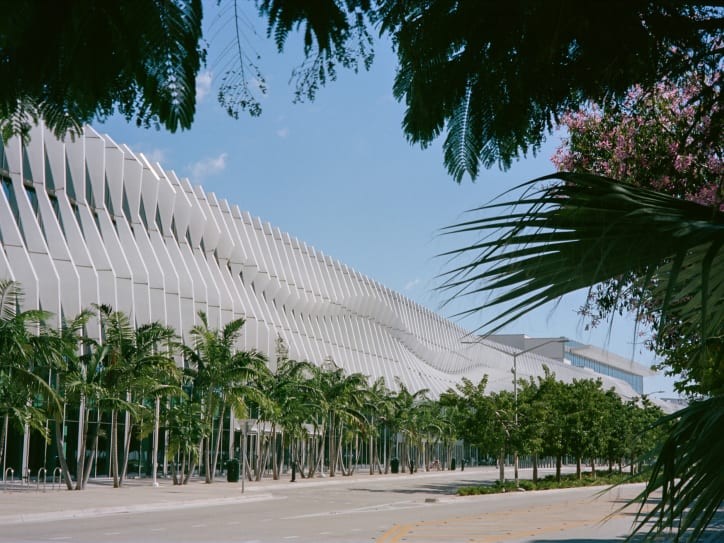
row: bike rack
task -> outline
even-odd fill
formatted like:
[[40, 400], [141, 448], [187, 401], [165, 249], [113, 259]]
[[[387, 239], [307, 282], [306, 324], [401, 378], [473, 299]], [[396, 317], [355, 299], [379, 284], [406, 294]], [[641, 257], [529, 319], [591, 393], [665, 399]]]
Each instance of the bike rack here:
[[46, 491], [46, 487], [47, 471], [45, 467], [38, 469], [36, 485], [36, 491], [40, 491], [40, 485], [41, 475], [42, 473], [43, 483], [43, 491], [44, 493]]
[[62, 475], [63, 471], [61, 467], [56, 467], [53, 472], [52, 481], [52, 489], [55, 489], [56, 474], [57, 474], [58, 482], [58, 489], [60, 489], [62, 481]]
[[12, 482], [14, 479], [14, 469], [10, 467], [5, 470], [5, 471], [3, 475], [4, 488], [7, 492], [7, 475], [9, 471]]

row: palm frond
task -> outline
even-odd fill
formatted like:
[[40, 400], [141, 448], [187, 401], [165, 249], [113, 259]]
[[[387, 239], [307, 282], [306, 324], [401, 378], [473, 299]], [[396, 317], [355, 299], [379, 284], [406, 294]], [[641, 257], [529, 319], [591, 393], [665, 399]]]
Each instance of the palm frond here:
[[0, 282], [0, 319], [9, 320], [14, 317], [18, 306], [22, 300], [22, 291], [18, 282], [6, 279], [2, 279]]
[[[483, 206], [474, 211], [486, 216], [446, 228], [448, 234], [479, 232], [483, 238], [477, 243], [446, 254], [468, 260], [446, 273], [441, 288], [456, 297], [486, 294], [493, 296], [487, 304], [474, 306], [462, 314], [471, 314], [502, 304], [511, 305], [480, 326], [499, 328], [537, 307], [564, 295], [635, 270], [646, 270], [645, 280], [654, 293], [663, 317], [673, 313], [676, 300], [676, 315], [701, 329], [703, 338], [720, 329], [724, 317], [724, 213], [703, 205], [674, 198], [655, 191], [621, 184], [604, 177], [587, 174], [559, 173], [522, 184], [526, 191], [520, 200]], [[541, 182], [549, 185], [541, 189], [536, 188]], [[557, 178], [563, 183], [550, 185]]]
[[[724, 455], [724, 437], [721, 430], [724, 426], [724, 396], [720, 395], [709, 399], [694, 402], [684, 409], [661, 420], [659, 424], [674, 424], [658, 454], [649, 482], [638, 498], [642, 504], [637, 517], [638, 523], [632, 535], [641, 534], [652, 537], [672, 529], [676, 531], [675, 542], [685, 537], [687, 541], [697, 541], [724, 503], [724, 472], [721, 468], [721, 460]], [[644, 514], [643, 507], [651, 502], [655, 506]], [[651, 500], [659, 491], [663, 492], [660, 500]]]

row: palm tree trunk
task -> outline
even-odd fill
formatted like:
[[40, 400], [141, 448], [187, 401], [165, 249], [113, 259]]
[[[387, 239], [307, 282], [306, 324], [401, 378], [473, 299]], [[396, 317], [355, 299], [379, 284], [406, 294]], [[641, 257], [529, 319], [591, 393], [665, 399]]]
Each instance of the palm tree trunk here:
[[330, 416], [328, 436], [328, 447], [329, 469], [329, 477], [335, 477], [336, 459], [335, 453], [336, 443], [336, 431], [334, 422], [334, 416]]
[[101, 412], [97, 411], [95, 424], [93, 427], [93, 436], [92, 434], [93, 445], [90, 459], [86, 465], [83, 475], [83, 488], [85, 488], [89, 479], [92, 468], [96, 460], [98, 448], [101, 422]]
[[119, 474], [118, 451], [118, 437], [117, 410], [113, 409], [111, 413], [111, 463], [113, 478], [113, 488], [119, 488]]
[[80, 447], [78, 453], [78, 460], [76, 474], [76, 490], [81, 490], [83, 489], [86, 448], [89, 416], [89, 410], [85, 409], [82, 409], [79, 415], [79, 424], [82, 424], [83, 431], [80, 441]]
[[[189, 468], [187, 473], [184, 474], [183, 485], [187, 485], [193, 473], [196, 468], [196, 461], [192, 458], [194, 457], [190, 457], [188, 461]], [[187, 455], [184, 455], [184, 459], [185, 457]], [[185, 465], [185, 460], [184, 463]]]
[[9, 422], [9, 415], [6, 413], [3, 418], [3, 422], [2, 443], [0, 446], [0, 463], [2, 465], [4, 475], [5, 469], [5, 457], [7, 449], [8, 434]]
[[[120, 487], [127, 476], [127, 472], [130, 449], [130, 445], [132, 436], [132, 429], [133, 425], [131, 421], [129, 413], [127, 411], [126, 416], [124, 434], [124, 444], [123, 453], [119, 483]], [[141, 460], [139, 456], [139, 467]]]
[[214, 446], [213, 454], [213, 458], [211, 468], [211, 483], [214, 479], [218, 462], [218, 457], [221, 443], [221, 439], [223, 434], [223, 428], [225, 412], [226, 411], [225, 406], [222, 406], [219, 418], [218, 430]]
[[370, 434], [368, 445], [369, 472], [370, 476], [374, 474], [375, 451], [374, 444], [374, 438], [372, 434]]
[[310, 471], [308, 477], [310, 478], [314, 476], [316, 472], [320, 469], [321, 464], [323, 460], [324, 454], [325, 436], [323, 434], [318, 437], [318, 443], [315, 449], [316, 453], [316, 457], [314, 462], [310, 462]]
[[270, 437], [271, 445], [272, 479], [277, 481], [279, 477], [277, 463], [278, 455], [278, 451], [277, 449], [278, 445], [276, 433], [276, 424], [272, 422], [271, 427], [271, 433]]
[[213, 419], [212, 421], [211, 434], [203, 439], [203, 463], [205, 470], [205, 483], [209, 485], [212, 481], [211, 470], [211, 443], [213, 439]]
[[56, 448], [60, 465], [65, 483], [68, 490], [73, 490], [73, 481], [69, 470], [65, 453], [65, 442], [63, 434], [63, 420], [56, 414], [55, 421], [55, 436]]

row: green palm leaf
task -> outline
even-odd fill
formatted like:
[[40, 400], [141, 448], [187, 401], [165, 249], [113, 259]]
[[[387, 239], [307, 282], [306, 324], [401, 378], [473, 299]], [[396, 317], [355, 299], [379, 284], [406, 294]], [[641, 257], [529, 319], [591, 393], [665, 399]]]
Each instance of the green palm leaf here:
[[[474, 210], [486, 216], [449, 227], [446, 231], [453, 234], [474, 232], [485, 236], [476, 244], [446, 254], [468, 260], [447, 273], [442, 288], [457, 296], [493, 294], [488, 304], [474, 306], [462, 314], [471, 314], [502, 304], [510, 305], [481, 326], [499, 328], [531, 310], [563, 295], [636, 270], [644, 271], [643, 280], [653, 293], [663, 317], [675, 317], [701, 329], [704, 338], [720, 331], [724, 316], [724, 213], [706, 206], [678, 199], [650, 190], [621, 184], [607, 178], [586, 174], [560, 173], [531, 181], [523, 185], [527, 190], [522, 198], [514, 202], [490, 204]], [[564, 182], [537, 189], [539, 183], [550, 183], [555, 178]]]
[[[647, 486], [639, 497], [642, 503], [638, 516], [639, 523], [633, 534], [648, 532], [649, 537], [670, 529], [677, 531], [676, 542], [686, 533], [688, 541], [694, 541], [701, 536], [724, 502], [724, 472], [721, 468], [721, 460], [724, 455], [724, 440], [721, 436], [721, 431], [724, 426], [724, 396], [720, 396], [693, 403], [683, 410], [660, 420], [658, 424], [674, 424], [660, 451]], [[647, 513], [643, 513], [643, 505], [651, 502], [655, 506]], [[657, 495], [661, 491], [661, 500], [648, 500]]]

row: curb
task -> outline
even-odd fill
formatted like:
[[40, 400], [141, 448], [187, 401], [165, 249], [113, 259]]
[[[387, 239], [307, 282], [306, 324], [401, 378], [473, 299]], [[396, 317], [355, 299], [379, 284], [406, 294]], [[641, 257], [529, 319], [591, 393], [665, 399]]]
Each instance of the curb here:
[[171, 510], [197, 508], [218, 505], [228, 505], [264, 501], [275, 499], [271, 494], [260, 494], [255, 496], [245, 496], [174, 502], [161, 502], [145, 504], [61, 511], [0, 516], [0, 525], [50, 522], [59, 520], [78, 519], [93, 517], [129, 514], [140, 514]]

